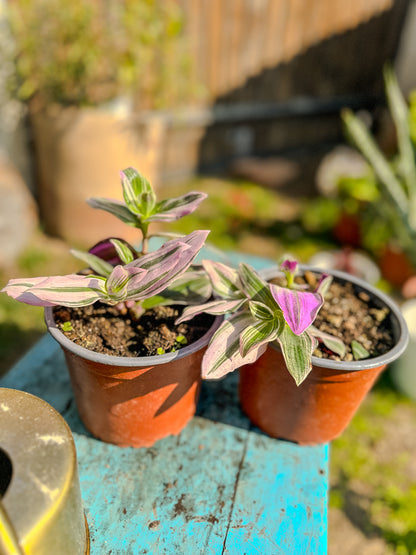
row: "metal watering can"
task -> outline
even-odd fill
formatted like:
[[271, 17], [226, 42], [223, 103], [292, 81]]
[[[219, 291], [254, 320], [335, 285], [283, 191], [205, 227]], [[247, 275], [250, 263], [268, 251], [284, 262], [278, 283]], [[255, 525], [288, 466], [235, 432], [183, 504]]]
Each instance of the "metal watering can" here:
[[88, 527], [83, 511], [77, 466], [76, 451], [71, 431], [62, 416], [46, 402], [28, 393], [0, 387], [0, 555], [9, 555], [84, 555], [89, 553], [89, 540]]

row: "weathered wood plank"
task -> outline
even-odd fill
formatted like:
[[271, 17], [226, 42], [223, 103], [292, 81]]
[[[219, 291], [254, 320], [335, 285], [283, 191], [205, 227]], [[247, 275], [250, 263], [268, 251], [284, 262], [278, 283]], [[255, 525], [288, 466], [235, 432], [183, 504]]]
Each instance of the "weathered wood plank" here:
[[279, 442], [258, 433], [250, 431], [246, 451], [237, 486], [234, 506], [226, 541], [224, 553], [234, 554], [241, 553], [241, 547], [244, 546], [244, 552], [266, 555], [276, 555], [292, 553], [311, 553], [318, 555], [326, 553], [327, 500], [328, 446], [303, 447], [287, 442]]
[[166, 438], [150, 449], [122, 449], [76, 434], [75, 439], [79, 460], [81, 489], [91, 534], [91, 555], [107, 553], [168, 553], [221, 553], [225, 534], [231, 509], [237, 473], [243, 453], [247, 432], [229, 426], [213, 423], [201, 418], [195, 418], [180, 436]]

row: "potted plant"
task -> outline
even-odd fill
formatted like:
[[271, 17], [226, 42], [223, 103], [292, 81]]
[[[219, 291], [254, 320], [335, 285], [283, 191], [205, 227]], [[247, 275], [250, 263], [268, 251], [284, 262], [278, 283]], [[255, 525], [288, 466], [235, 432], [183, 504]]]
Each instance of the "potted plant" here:
[[388, 66], [385, 71], [385, 82], [387, 99], [397, 137], [397, 152], [391, 160], [382, 152], [363, 121], [349, 110], [345, 110], [342, 116], [347, 136], [369, 163], [369, 172], [349, 180], [351, 196], [354, 199], [354, 191], [366, 190], [368, 198], [361, 215], [363, 226], [363, 234], [364, 246], [377, 253], [382, 274], [396, 287], [400, 287], [416, 273], [416, 161], [415, 157], [416, 139], [416, 95], [411, 95], [409, 108], [399, 88], [396, 77]]
[[142, 236], [141, 247], [138, 251], [124, 241], [114, 238], [100, 242], [87, 252], [72, 251], [90, 267], [79, 274], [11, 280], [3, 290], [16, 299], [28, 304], [44, 306], [48, 329], [63, 349], [69, 371], [79, 413], [86, 427], [98, 438], [123, 446], [149, 446], [166, 435], [179, 433], [194, 414], [201, 380], [200, 368], [203, 351], [220, 320], [211, 316], [186, 326], [173, 324], [183, 305], [206, 300], [211, 296], [210, 283], [198, 268], [189, 268], [205, 241], [208, 231], [196, 231], [184, 237], [171, 238], [155, 251], [148, 252], [149, 228], [153, 223], [174, 221], [192, 212], [207, 195], [192, 191], [180, 197], [157, 202], [155, 194], [149, 182], [133, 168], [128, 168], [121, 173], [124, 202], [100, 198], [89, 199], [90, 205], [116, 216], [124, 223], [140, 231]]
[[[114, 234], [126, 233], [118, 223], [103, 212], [91, 215], [85, 204], [86, 197], [99, 195], [114, 196], [115, 185], [112, 176], [135, 160], [152, 182], [156, 185], [165, 137], [163, 119], [158, 110], [184, 105], [195, 92], [189, 84], [189, 56], [185, 49], [182, 12], [175, 1], [155, 2], [124, 0], [120, 2], [74, 2], [70, 0], [16, 0], [7, 4], [7, 12], [14, 45], [12, 56], [15, 71], [11, 85], [17, 97], [27, 105], [31, 137], [33, 143], [36, 180], [36, 194], [44, 227], [49, 234], [63, 238], [74, 244], [83, 245], [99, 240], [103, 225]], [[141, 120], [139, 112], [151, 112]]]
[[312, 268], [300, 267], [301, 275], [297, 277], [298, 265], [295, 261], [285, 260], [280, 267], [257, 273], [250, 266], [243, 264], [237, 270], [216, 262], [204, 261], [203, 265], [210, 278], [216, 298], [200, 306], [187, 307], [179, 320], [183, 321], [201, 312], [230, 315], [214, 334], [203, 359], [202, 368], [203, 376], [208, 379], [217, 379], [240, 367], [240, 398], [242, 407], [254, 424], [270, 435], [304, 444], [312, 444], [330, 441], [342, 433], [364, 397], [386, 365], [399, 357], [406, 347], [408, 336], [406, 325], [398, 309], [391, 299], [360, 279], [345, 273], [333, 271], [331, 276]]

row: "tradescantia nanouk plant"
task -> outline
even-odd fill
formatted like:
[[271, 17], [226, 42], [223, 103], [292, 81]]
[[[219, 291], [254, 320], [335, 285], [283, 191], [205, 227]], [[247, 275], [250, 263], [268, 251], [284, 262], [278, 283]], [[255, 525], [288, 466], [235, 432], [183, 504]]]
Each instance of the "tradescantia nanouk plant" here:
[[135, 168], [128, 168], [120, 173], [124, 202], [102, 198], [93, 198], [88, 201], [91, 206], [108, 212], [141, 232], [141, 249], [137, 251], [123, 240], [112, 238], [102, 241], [86, 252], [75, 250], [71, 252], [90, 268], [86, 272], [61, 276], [13, 279], [1, 290], [16, 299], [31, 305], [80, 307], [90, 305], [98, 301], [112, 305], [126, 306], [137, 314], [158, 305], [175, 304], [187, 305], [176, 323], [188, 320], [201, 313], [228, 316], [213, 336], [203, 360], [202, 375], [208, 379], [217, 379], [245, 364], [252, 363], [262, 355], [269, 343], [278, 342], [288, 369], [298, 385], [305, 379], [312, 367], [311, 357], [319, 339], [334, 352], [343, 355], [345, 347], [341, 341], [314, 328], [313, 323], [324, 301], [324, 295], [331, 282], [331, 277], [323, 275], [315, 291], [307, 291], [294, 281], [298, 267], [297, 262], [285, 260], [280, 268], [286, 278], [285, 287], [266, 282], [250, 265], [242, 264], [237, 270], [222, 263], [204, 260], [201, 269], [190, 269], [192, 262], [204, 244], [209, 231], [196, 231], [184, 237], [175, 237], [165, 242], [158, 250], [148, 253], [149, 227], [152, 222], [167, 222], [176, 220], [194, 211], [206, 195], [198, 192], [192, 192], [177, 198], [158, 201], [150, 184]]
[[216, 315], [223, 314], [230, 315], [215, 333], [203, 358], [202, 371], [203, 378], [218, 379], [241, 366], [255, 362], [265, 351], [269, 343], [278, 342], [288, 370], [298, 385], [305, 379], [312, 367], [311, 356], [318, 343], [318, 339], [324, 343], [333, 351], [343, 356], [346, 346], [337, 338], [321, 332], [312, 325], [324, 301], [324, 296], [332, 280], [331, 276], [323, 275], [315, 291], [310, 292], [297, 285], [294, 280], [298, 267], [297, 262], [287, 260], [283, 262], [280, 268], [286, 277], [286, 288], [265, 281], [253, 268], [246, 264], [241, 264], [237, 270], [220, 263], [204, 260], [203, 266], [211, 281], [215, 299], [202, 305], [187, 307], [178, 321], [185, 321], [202, 312]]
[[[139, 252], [122, 240], [108, 239], [99, 243], [88, 252], [72, 251], [74, 255], [85, 262], [92, 269], [87, 275], [73, 274], [62, 276], [42, 277], [23, 279], [13, 279], [1, 290], [12, 297], [27, 304], [42, 306], [51, 306], [58, 305], [72, 307], [87, 306], [99, 301], [112, 305], [149, 300], [169, 288], [176, 297], [180, 296], [180, 292], [187, 289], [187, 283], [192, 280], [202, 286], [197, 290], [202, 292], [195, 297], [199, 302], [210, 295], [205, 283], [197, 282], [198, 273], [188, 272], [186, 279], [182, 277], [202, 247], [209, 231], [196, 231], [184, 237], [177, 237], [166, 242], [156, 251], [148, 253], [149, 223], [160, 221], [167, 222], [176, 220], [194, 211], [202, 200], [206, 199], [206, 193], [192, 192], [180, 197], [157, 202], [155, 194], [149, 182], [135, 168], [126, 168], [121, 174], [124, 202], [110, 199], [94, 198], [88, 201], [92, 207], [102, 209], [114, 215], [127, 224], [137, 228], [142, 234], [141, 248]], [[113, 260], [109, 260], [108, 251], [113, 252]], [[175, 279], [183, 278], [175, 285]]]

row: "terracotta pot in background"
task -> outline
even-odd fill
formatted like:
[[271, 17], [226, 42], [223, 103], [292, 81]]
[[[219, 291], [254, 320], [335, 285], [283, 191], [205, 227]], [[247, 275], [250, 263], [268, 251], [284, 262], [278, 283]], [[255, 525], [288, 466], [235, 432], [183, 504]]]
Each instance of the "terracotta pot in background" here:
[[96, 437], [106, 442], [120, 446], [149, 447], [166, 436], [179, 434], [195, 414], [201, 382], [201, 360], [206, 347], [212, 335], [221, 322], [221, 317], [217, 318], [209, 331], [200, 339], [174, 353], [148, 357], [118, 357], [95, 353], [73, 343], [56, 326], [51, 308], [45, 308], [45, 317], [49, 332], [58, 342], [63, 350], [69, 371], [77, 407], [81, 418], [87, 429]]
[[[252, 422], [270, 436], [289, 440], [303, 445], [325, 443], [335, 439], [345, 430], [367, 393], [386, 366], [401, 355], [407, 346], [408, 338], [407, 326], [397, 306], [385, 295], [359, 279], [342, 272], [330, 271], [331, 274], [346, 281], [351, 281], [367, 292], [379, 306], [387, 305], [391, 311], [391, 320], [396, 344], [387, 354], [371, 359], [348, 362], [339, 362], [312, 356], [312, 371], [301, 385], [297, 387], [294, 380], [287, 370], [280, 349], [270, 346], [258, 361], [253, 364], [240, 368], [240, 380], [239, 391], [242, 408]], [[263, 271], [263, 277], [270, 279], [277, 273], [273, 269], [274, 275]]]
[[30, 120], [34, 143], [37, 175], [36, 194], [39, 204], [41, 220], [47, 233], [77, 245], [88, 245], [102, 239], [104, 229], [108, 235], [116, 236], [122, 234], [128, 240], [137, 240], [137, 233], [135, 229], [126, 230], [126, 225], [112, 215], [100, 210], [94, 210], [85, 201], [90, 197], [120, 198], [120, 170], [130, 166], [138, 167], [157, 189], [159, 174], [159, 152], [163, 151], [164, 128], [157, 118], [150, 119], [140, 131], [127, 107], [116, 108], [85, 108], [50, 106], [45, 111], [30, 113]]
[[360, 248], [362, 245], [362, 235], [360, 222], [358, 216], [354, 214], [350, 214], [346, 211], [342, 211], [337, 222], [332, 231], [334, 237], [341, 245], [345, 245], [356, 248]]
[[416, 275], [416, 268], [411, 263], [406, 254], [402, 251], [389, 245], [387, 245], [382, 252], [379, 259], [379, 266], [384, 278], [394, 286], [398, 288], [402, 287], [407, 280], [414, 275]]

